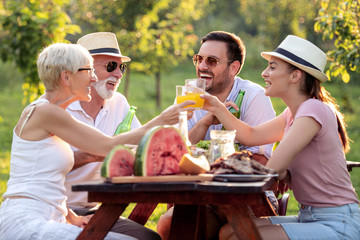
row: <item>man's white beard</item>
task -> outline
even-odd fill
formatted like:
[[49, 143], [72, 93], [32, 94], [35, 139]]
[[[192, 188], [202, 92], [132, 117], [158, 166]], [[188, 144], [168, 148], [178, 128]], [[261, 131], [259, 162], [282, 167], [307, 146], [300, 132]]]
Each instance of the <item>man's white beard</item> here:
[[106, 85], [109, 80], [114, 81], [114, 82], [119, 81], [114, 77], [109, 77], [109, 78], [92, 83], [92, 85], [100, 97], [104, 99], [108, 99], [112, 98], [112, 97], [116, 91], [116, 88], [115, 90], [109, 89], [107, 89]]

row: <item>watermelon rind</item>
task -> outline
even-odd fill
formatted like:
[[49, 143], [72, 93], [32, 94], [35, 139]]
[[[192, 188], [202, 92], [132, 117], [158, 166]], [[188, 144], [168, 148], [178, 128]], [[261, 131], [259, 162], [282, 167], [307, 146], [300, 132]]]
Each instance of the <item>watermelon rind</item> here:
[[110, 167], [111, 159], [112, 161], [114, 155], [118, 150], [123, 149], [129, 151], [132, 155], [133, 153], [130, 148], [127, 147], [123, 145], [117, 145], [111, 150], [105, 158], [102, 164], [101, 169], [101, 176], [104, 178], [109, 178], [110, 176]]
[[190, 152], [190, 150], [186, 144], [185, 138], [183, 136], [177, 128], [170, 126], [166, 125], [164, 126], [157, 126], [152, 128], [143, 136], [138, 145], [137, 150], [135, 156], [134, 171], [134, 175], [137, 176], [146, 176], [148, 175], [146, 170], [147, 168], [147, 163], [146, 159], [148, 155], [149, 146], [151, 143], [152, 138], [157, 132], [162, 130], [165, 129], [171, 129], [171, 130], [176, 132], [180, 136], [182, 140], [182, 144], [186, 150], [185, 149], [186, 154]]
[[143, 167], [145, 159], [143, 159], [144, 151], [145, 147], [146, 149], [149, 143], [148, 142], [148, 141], [150, 137], [154, 134], [154, 132], [163, 127], [161, 126], [155, 126], [146, 132], [144, 136], [141, 139], [138, 145], [137, 150], [135, 156], [134, 171], [134, 175], [137, 176], [143, 176]]

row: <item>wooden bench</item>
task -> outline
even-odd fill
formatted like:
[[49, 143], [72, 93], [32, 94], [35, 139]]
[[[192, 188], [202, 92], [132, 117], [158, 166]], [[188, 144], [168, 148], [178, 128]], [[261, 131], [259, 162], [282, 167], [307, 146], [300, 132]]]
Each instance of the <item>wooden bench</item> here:
[[349, 172], [353, 170], [351, 169], [354, 167], [360, 167], [360, 162], [348, 161], [347, 162], [347, 168]]

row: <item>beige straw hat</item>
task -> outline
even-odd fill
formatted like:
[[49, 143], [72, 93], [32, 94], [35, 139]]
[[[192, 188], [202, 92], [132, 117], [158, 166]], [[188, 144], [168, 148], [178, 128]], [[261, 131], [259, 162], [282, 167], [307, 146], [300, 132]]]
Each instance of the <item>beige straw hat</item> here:
[[80, 38], [77, 42], [77, 44], [79, 44], [86, 48], [90, 53], [92, 55], [106, 55], [118, 57], [121, 57], [123, 63], [124, 62], [128, 62], [132, 60], [129, 57], [122, 55], [119, 47], [117, 39], [115, 34], [110, 32], [97, 32], [95, 33], [91, 33], [84, 36]]
[[328, 78], [324, 73], [324, 69], [327, 61], [326, 54], [320, 49], [312, 43], [302, 38], [292, 35], [288, 35], [281, 43], [273, 52], [262, 52], [261, 56], [267, 60], [270, 60], [270, 56], [274, 56], [283, 60], [295, 66], [313, 76], [321, 82], [325, 82]]

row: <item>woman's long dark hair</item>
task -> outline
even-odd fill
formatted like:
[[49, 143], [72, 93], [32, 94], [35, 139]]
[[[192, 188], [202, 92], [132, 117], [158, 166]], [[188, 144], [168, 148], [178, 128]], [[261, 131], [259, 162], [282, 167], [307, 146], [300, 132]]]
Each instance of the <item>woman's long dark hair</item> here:
[[336, 115], [337, 119], [338, 128], [339, 136], [342, 142], [343, 147], [346, 154], [350, 149], [349, 138], [346, 129], [346, 124], [344, 120], [344, 115], [340, 112], [339, 107], [337, 103], [335, 98], [333, 98], [329, 92], [322, 86], [321, 87], [320, 81], [311, 75], [293, 65], [289, 64], [289, 68], [290, 72], [298, 69], [306, 74], [305, 79], [302, 91], [306, 94], [311, 98], [318, 99], [327, 104], [331, 107]]

